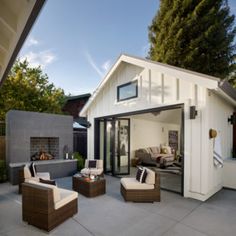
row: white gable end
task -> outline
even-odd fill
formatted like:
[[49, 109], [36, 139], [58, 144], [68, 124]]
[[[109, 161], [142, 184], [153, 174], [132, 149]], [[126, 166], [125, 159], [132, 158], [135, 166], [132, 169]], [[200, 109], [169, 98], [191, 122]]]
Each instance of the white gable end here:
[[[195, 99], [197, 95], [195, 90], [200, 91], [203, 89], [212, 89], [216, 90], [218, 87], [218, 79], [213, 77], [171, 66], [160, 63], [154, 62], [125, 55], [122, 55], [114, 65], [97, 89], [81, 112], [80, 116], [86, 116], [87, 110], [98, 106], [92, 103], [98, 104], [101, 97], [107, 101], [107, 98], [113, 107], [115, 103], [118, 110], [121, 107], [116, 103], [117, 91], [117, 86], [136, 80], [138, 81], [138, 98], [124, 102], [125, 103], [118, 103], [123, 106], [135, 108], [134, 105], [141, 106], [145, 105], [149, 108], [168, 104], [169, 102], [176, 103], [184, 102], [185, 99]], [[109, 104], [104, 105], [107, 109]], [[104, 111], [102, 115], [106, 115]]]

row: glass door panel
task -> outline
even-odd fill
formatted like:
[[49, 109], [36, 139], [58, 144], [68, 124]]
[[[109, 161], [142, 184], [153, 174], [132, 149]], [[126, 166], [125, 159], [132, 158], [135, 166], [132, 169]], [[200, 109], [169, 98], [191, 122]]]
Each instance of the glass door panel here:
[[99, 159], [104, 160], [104, 126], [105, 128], [104, 124], [104, 121], [99, 121]]
[[130, 170], [130, 120], [128, 119], [116, 119], [115, 122], [114, 128], [115, 128], [114, 132], [115, 136], [114, 155], [113, 161], [114, 165], [114, 175], [116, 175], [129, 174]]
[[106, 151], [105, 155], [106, 159], [105, 160], [105, 172], [108, 173], [106, 172], [111, 172], [112, 170], [112, 146], [113, 148], [112, 141], [112, 121], [106, 121], [105, 124], [106, 124], [105, 131], [105, 153]]

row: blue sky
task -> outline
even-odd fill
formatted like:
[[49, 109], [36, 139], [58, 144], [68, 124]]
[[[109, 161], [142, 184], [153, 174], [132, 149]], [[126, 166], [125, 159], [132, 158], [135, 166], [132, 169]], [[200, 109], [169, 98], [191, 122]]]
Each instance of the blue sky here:
[[[148, 28], [158, 8], [159, 4], [159, 0], [58, 0], [48, 0], [45, 5], [26, 41], [20, 53], [21, 58], [27, 57], [32, 66], [41, 65], [44, 72], [48, 74], [50, 82], [53, 82], [56, 86], [64, 89], [67, 94], [77, 95], [84, 93], [93, 92], [105, 74], [121, 53], [127, 53], [133, 55], [144, 57], [147, 55], [148, 47]], [[229, 0], [231, 11], [236, 14], [236, 0]]]

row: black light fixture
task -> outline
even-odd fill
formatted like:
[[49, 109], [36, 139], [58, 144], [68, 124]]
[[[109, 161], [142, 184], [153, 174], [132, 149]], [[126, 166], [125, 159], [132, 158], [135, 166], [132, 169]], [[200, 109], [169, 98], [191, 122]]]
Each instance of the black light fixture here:
[[196, 106], [190, 106], [190, 119], [195, 119], [198, 113], [196, 109]]
[[228, 118], [228, 122], [232, 125], [236, 125], [236, 113], [234, 113]]

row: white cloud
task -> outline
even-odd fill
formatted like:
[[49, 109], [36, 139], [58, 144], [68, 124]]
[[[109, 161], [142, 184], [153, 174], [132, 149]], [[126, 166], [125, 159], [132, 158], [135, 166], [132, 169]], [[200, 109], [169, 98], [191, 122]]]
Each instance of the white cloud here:
[[111, 61], [109, 60], [105, 61], [101, 66], [97, 65], [97, 64], [89, 52], [85, 52], [85, 57], [86, 55], [87, 60], [91, 66], [101, 78], [104, 77], [104, 76], [108, 71], [109, 70], [111, 65]]
[[105, 61], [102, 65], [102, 69], [104, 70], [104, 73], [107, 73], [111, 66], [111, 60], [109, 60]]
[[39, 44], [39, 41], [33, 37], [32, 36], [28, 39], [27, 39], [26, 43], [26, 47], [28, 47], [35, 46]]
[[46, 51], [41, 51], [37, 53], [31, 51], [26, 54], [22, 56], [21, 56], [20, 60], [22, 61], [26, 59], [27, 59], [28, 63], [29, 61], [29, 66], [34, 67], [42, 66], [40, 67], [43, 69], [50, 64], [56, 60], [56, 55], [49, 50], [44, 50]]
[[89, 52], [86, 52], [85, 55], [89, 63], [92, 67], [97, 73], [101, 78], [102, 76], [103, 78], [104, 74], [101, 69], [97, 65], [92, 57]]

